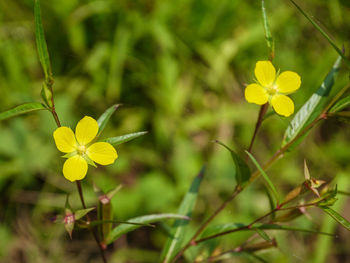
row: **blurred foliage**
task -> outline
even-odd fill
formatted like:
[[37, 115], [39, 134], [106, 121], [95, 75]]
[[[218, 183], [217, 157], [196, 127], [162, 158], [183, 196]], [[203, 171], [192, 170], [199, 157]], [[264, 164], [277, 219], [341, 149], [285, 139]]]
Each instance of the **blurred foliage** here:
[[[235, 176], [230, 153], [211, 141], [218, 139], [243, 154], [251, 138], [259, 108], [245, 102], [243, 96], [244, 84], [252, 81], [255, 61], [267, 59], [268, 53], [265, 41], [259, 1], [214, 0], [118, 0], [44, 0], [41, 5], [44, 26], [53, 69], [56, 107], [63, 125], [74, 127], [75, 123], [85, 115], [97, 118], [109, 107], [117, 103], [123, 104], [112, 117], [102, 135], [105, 138], [148, 129], [148, 134], [118, 148], [119, 158], [113, 166], [90, 169], [84, 190], [89, 205], [94, 205], [95, 197], [91, 187], [92, 180], [105, 192], [121, 184], [125, 185], [112, 202], [116, 218], [121, 220], [149, 213], [175, 212], [183, 196], [200, 167], [206, 162], [207, 169], [192, 223], [193, 227], [220, 204], [222, 199], [229, 195], [235, 184]], [[39, 112], [0, 123], [0, 262], [95, 262], [98, 255], [90, 237], [78, 231], [73, 233], [73, 242], [69, 240], [62, 226], [54, 224], [49, 220], [54, 214], [61, 212], [65, 202], [65, 192], [71, 193], [71, 203], [74, 208], [80, 209], [79, 199], [74, 185], [64, 179], [61, 173], [63, 160], [55, 148], [52, 136], [56, 124], [48, 112]], [[0, 112], [25, 102], [39, 101], [43, 77], [35, 47], [33, 5], [33, 0], [0, 1]], [[287, 1], [270, 0], [265, 3], [275, 44], [275, 65], [283, 70], [288, 69], [298, 72], [302, 78], [302, 88], [293, 96], [297, 110], [319, 86], [337, 56], [332, 48], [302, 15]], [[303, 181], [303, 160], [307, 159], [311, 175], [319, 179], [337, 182], [337, 173], [349, 173], [349, 127], [334, 120], [329, 120], [310, 133], [307, 139], [293, 152], [287, 155], [269, 170], [269, 177], [284, 195]], [[152, 229], [141, 229], [118, 240], [113, 249], [107, 251], [113, 262], [155, 262], [167, 236], [162, 228]], [[350, 6], [347, 0], [320, 1], [310, 0], [301, 4], [339, 44], [350, 38]], [[250, 221], [269, 210], [269, 203], [263, 183], [260, 179], [250, 187], [216, 219], [217, 223]], [[262, 255], [270, 262], [291, 262], [312, 259], [316, 237], [312, 235], [278, 232], [276, 236], [280, 249], [269, 250]], [[255, 157], [263, 163], [280, 145], [289, 120], [274, 115], [264, 122], [253, 150]], [[334, 262], [350, 260], [349, 252], [345, 244], [350, 242], [349, 237], [338, 230], [340, 237], [330, 245], [328, 258]], [[310, 210], [310, 218], [300, 218], [294, 222], [301, 227], [329, 226], [317, 219], [322, 211]], [[239, 233], [221, 238], [223, 247], [231, 248], [239, 245], [247, 239], [249, 233]], [[337, 89], [343, 87], [349, 77], [343, 69], [336, 84]], [[350, 218], [349, 209], [343, 209], [343, 216]], [[327, 262], [327, 255], [323, 255], [318, 262]], [[338, 184], [339, 190], [349, 190]], [[251, 262], [241, 257], [240, 262]]]

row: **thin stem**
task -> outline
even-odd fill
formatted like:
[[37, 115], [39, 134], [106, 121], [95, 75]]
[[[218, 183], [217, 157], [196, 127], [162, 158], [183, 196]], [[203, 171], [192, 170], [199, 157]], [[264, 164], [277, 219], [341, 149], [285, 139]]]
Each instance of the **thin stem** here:
[[209, 236], [200, 239], [195, 241], [194, 243], [197, 244], [214, 238], [228, 234], [244, 230], [250, 230], [253, 226], [255, 224], [267, 217], [279, 211], [293, 210], [294, 209], [300, 208], [313, 206], [317, 204], [319, 202], [317, 201], [318, 202], [313, 202], [311, 203], [293, 206], [285, 208], [281, 208], [279, 207], [275, 208], [262, 216], [253, 221], [249, 224], [238, 228], [222, 232]]
[[[100, 241], [95, 231], [90, 227], [88, 227], [88, 228], [92, 234], [99, 248], [100, 253], [104, 263], [108, 263], [103, 249], [101, 245]], [[81, 202], [84, 209], [86, 209], [86, 206], [84, 198], [81, 184], [79, 180], [75, 182], [76, 183], [78, 190]], [[87, 214], [86, 213], [87, 225], [89, 225], [91, 221], [89, 215]]]
[[255, 128], [250, 144], [248, 150], [248, 152], [251, 152], [253, 145], [259, 129], [260, 128], [263, 121], [263, 118], [266, 113], [266, 112], [268, 108], [268, 103], [262, 105], [260, 109], [258, 117]]

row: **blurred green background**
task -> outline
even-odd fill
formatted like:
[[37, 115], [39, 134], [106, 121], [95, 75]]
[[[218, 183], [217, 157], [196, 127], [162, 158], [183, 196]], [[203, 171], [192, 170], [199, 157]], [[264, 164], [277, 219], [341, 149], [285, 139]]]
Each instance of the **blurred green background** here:
[[[261, 2], [250, 0], [132, 0], [46, 0], [41, 2], [43, 21], [55, 79], [54, 89], [57, 111], [63, 124], [74, 128], [78, 120], [87, 115], [97, 118], [114, 103], [122, 103], [103, 133], [103, 138], [144, 130], [150, 131], [147, 135], [118, 147], [119, 158], [114, 165], [95, 169], [91, 167], [82, 185], [90, 206], [95, 205], [96, 198], [92, 189], [92, 181], [106, 191], [120, 184], [125, 185], [112, 202], [116, 219], [122, 220], [149, 213], [176, 212], [182, 197], [203, 164], [207, 164], [206, 176], [203, 182], [192, 223], [193, 227], [216, 208], [235, 186], [234, 169], [229, 152], [211, 141], [219, 139], [243, 154], [250, 142], [259, 108], [246, 102], [243, 97], [245, 84], [252, 82], [255, 63], [268, 57], [261, 14]], [[75, 185], [65, 180], [61, 173], [63, 161], [51, 137], [56, 125], [49, 112], [39, 112], [0, 123], [0, 262], [98, 262], [99, 256], [91, 237], [83, 231], [75, 230], [72, 242], [60, 224], [54, 224], [49, 220], [52, 215], [62, 212], [67, 191], [70, 195], [73, 208], [81, 208]], [[35, 46], [33, 0], [0, 1], [0, 112], [25, 102], [39, 101], [43, 76]], [[266, 6], [276, 47], [275, 67], [298, 72], [302, 79], [301, 89], [292, 96], [297, 110], [319, 86], [338, 55], [313, 27], [288, 1], [268, 0]], [[311, 175], [317, 178], [338, 183], [338, 189], [349, 191], [349, 124], [328, 120], [310, 133], [306, 140], [293, 152], [287, 155], [269, 170], [269, 174], [282, 196], [303, 181], [303, 159], [307, 160]], [[295, 233], [274, 233], [280, 247], [258, 254], [269, 262], [350, 262], [349, 234], [317, 209], [311, 209], [308, 216], [292, 222], [297, 226], [319, 229], [337, 233], [337, 238]], [[161, 228], [153, 229], [142, 228], [120, 239], [107, 252], [112, 262], [156, 262], [166, 237]], [[303, 8], [312, 15], [337, 42], [346, 44], [350, 36], [350, 3], [346, 0], [310, 0], [301, 3]], [[269, 207], [264, 184], [261, 178], [247, 189], [216, 219], [216, 223], [235, 222], [249, 222], [267, 212]], [[265, 121], [252, 151], [262, 164], [278, 149], [290, 120], [274, 115]], [[226, 250], [238, 246], [249, 237], [249, 233], [228, 235], [220, 240], [220, 247]], [[335, 207], [345, 217], [350, 219], [350, 201], [341, 196]], [[344, 87], [348, 77], [344, 67], [334, 87]], [[250, 259], [236, 258], [237, 262], [255, 262]]]

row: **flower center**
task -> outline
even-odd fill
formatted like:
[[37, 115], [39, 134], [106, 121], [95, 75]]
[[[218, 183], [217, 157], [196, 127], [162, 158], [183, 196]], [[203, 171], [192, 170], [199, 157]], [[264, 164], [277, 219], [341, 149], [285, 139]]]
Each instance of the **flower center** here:
[[277, 92], [277, 85], [273, 84], [267, 87], [266, 88], [267, 93], [271, 96], [275, 95]]
[[77, 151], [79, 155], [83, 155], [85, 153], [86, 149], [87, 148], [83, 145], [79, 145], [78, 147], [77, 145]]

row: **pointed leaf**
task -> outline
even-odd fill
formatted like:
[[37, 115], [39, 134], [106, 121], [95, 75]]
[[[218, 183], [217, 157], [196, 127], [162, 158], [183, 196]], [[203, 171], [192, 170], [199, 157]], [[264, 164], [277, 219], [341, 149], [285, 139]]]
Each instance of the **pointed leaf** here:
[[101, 134], [108, 122], [113, 113], [116, 111], [119, 106], [122, 106], [119, 104], [115, 104], [109, 108], [101, 115], [97, 121], [99, 128], [99, 134]]
[[45, 38], [43, 26], [42, 22], [40, 6], [40, 2], [39, 0], [35, 0], [34, 5], [35, 28], [35, 33], [37, 48], [38, 53], [40, 62], [42, 66], [45, 76], [46, 80], [50, 80], [52, 75], [50, 62], [49, 55]]
[[332, 46], [339, 55], [344, 61], [349, 68], [350, 68], [350, 62], [346, 56], [344, 54], [337, 46], [327, 33], [313, 20], [311, 16], [306, 13], [294, 0], [290, 0], [290, 1], [311, 23], [326, 39]]
[[344, 109], [345, 108], [350, 106], [350, 96], [348, 96], [340, 100], [336, 103], [335, 104], [330, 110], [330, 113], [335, 113], [340, 111]]
[[[172, 227], [172, 236], [168, 238], [166, 242], [161, 255], [161, 259], [164, 263], [170, 261], [174, 257], [181, 247], [182, 243], [183, 243], [185, 234], [188, 229], [187, 229], [189, 222], [181, 220], [176, 220]], [[200, 185], [204, 175], [205, 167], [203, 167], [198, 175], [195, 177], [189, 190], [184, 197], [178, 210], [178, 214], [186, 215], [186, 216], [190, 217], [195, 206], [197, 198]]]
[[285, 132], [283, 141], [282, 146], [293, 140], [306, 126], [316, 119], [319, 114], [320, 114], [325, 103], [333, 86], [336, 77], [340, 67], [341, 58], [339, 56], [332, 68], [327, 75], [320, 87], [308, 100], [300, 109], [295, 115]]
[[329, 207], [321, 207], [323, 210], [324, 211], [339, 223], [345, 228], [349, 231], [350, 231], [350, 222], [343, 217], [338, 213], [336, 211]]
[[85, 216], [85, 215], [96, 208], [93, 207], [91, 208], [83, 209], [75, 211], [74, 216], [75, 216], [75, 220], [78, 220]]
[[122, 187], [121, 183], [120, 185], [117, 186], [106, 194], [107, 197], [111, 200], [115, 195]]
[[267, 233], [262, 230], [263, 229], [257, 228], [253, 228], [260, 236], [261, 237], [265, 240], [270, 242], [272, 241], [271, 239], [267, 234]]
[[273, 60], [274, 56], [274, 43], [270, 29], [269, 22], [268, 24], [268, 19], [265, 7], [265, 1], [263, 0], [261, 1], [262, 13], [263, 21], [265, 33], [265, 37], [267, 44], [268, 49], [269, 47], [269, 56], [270, 60]]
[[162, 220], [176, 218], [174, 219], [189, 220], [189, 217], [177, 214], [154, 214], [150, 215], [142, 216], [130, 219], [126, 222], [131, 223], [138, 223], [133, 225], [123, 223], [114, 228], [113, 229], [110, 233], [105, 240], [106, 244], [110, 244], [111, 243], [121, 236], [140, 227], [144, 224], [148, 224], [157, 222]]
[[20, 115], [28, 113], [35, 111], [44, 110], [49, 110], [43, 104], [33, 102], [35, 103], [28, 103], [20, 105], [14, 108], [4, 112], [0, 113], [0, 121], [3, 120]]
[[231, 156], [234, 162], [236, 170], [236, 179], [237, 185], [242, 186], [242, 187], [247, 183], [250, 178], [251, 173], [250, 172], [249, 168], [245, 161], [236, 153], [233, 150], [223, 143], [217, 140], [215, 142], [221, 145], [227, 149], [231, 154]]
[[268, 184], [274, 195], [277, 201], [277, 203], [279, 203], [279, 199], [278, 194], [272, 182], [269, 178], [268, 176], [256, 160], [253, 156], [252, 154], [251, 154], [247, 151], [245, 151], [246, 153], [250, 158], [253, 162], [254, 164], [260, 172], [263, 177]]
[[113, 137], [102, 140], [103, 141], [107, 142], [113, 145], [113, 146], [117, 146], [118, 145], [132, 140], [143, 135], [147, 134], [149, 132], [145, 131], [141, 131], [143, 132], [139, 132], [123, 135], [121, 136]]

